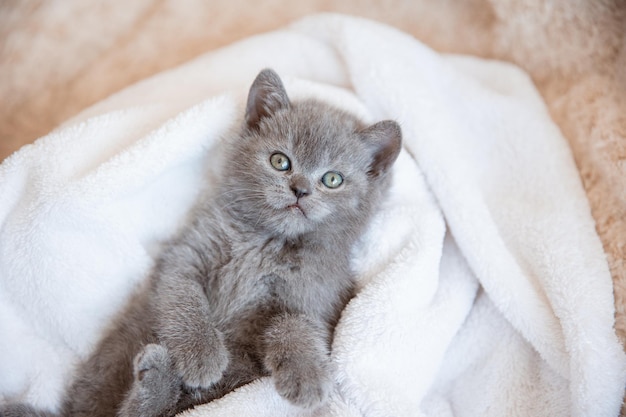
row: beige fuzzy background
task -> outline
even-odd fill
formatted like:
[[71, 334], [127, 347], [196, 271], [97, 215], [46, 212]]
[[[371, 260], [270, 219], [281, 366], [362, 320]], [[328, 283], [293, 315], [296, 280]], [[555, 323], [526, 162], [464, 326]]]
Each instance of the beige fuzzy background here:
[[513, 62], [528, 71], [542, 95], [552, 116], [571, 145], [609, 262], [614, 283], [616, 310], [616, 329], [622, 343], [626, 343], [626, 0], [344, 0], [255, 0], [0, 0], [0, 161], [23, 145], [33, 141], [82, 109], [138, 80], [186, 61], [200, 54], [256, 33], [275, 29], [309, 13], [331, 11], [362, 16], [390, 24], [413, 35], [438, 51], [470, 54]]

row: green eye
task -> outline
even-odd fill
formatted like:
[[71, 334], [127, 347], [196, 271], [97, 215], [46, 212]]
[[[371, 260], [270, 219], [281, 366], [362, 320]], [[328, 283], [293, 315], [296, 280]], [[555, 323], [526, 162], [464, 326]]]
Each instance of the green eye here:
[[289, 158], [285, 155], [281, 153], [275, 153], [271, 155], [270, 160], [271, 165], [277, 170], [280, 171], [286, 171], [290, 169], [291, 165]]
[[333, 189], [338, 187], [343, 183], [343, 179], [342, 175], [336, 172], [330, 171], [323, 175], [322, 180], [323, 184], [327, 187]]

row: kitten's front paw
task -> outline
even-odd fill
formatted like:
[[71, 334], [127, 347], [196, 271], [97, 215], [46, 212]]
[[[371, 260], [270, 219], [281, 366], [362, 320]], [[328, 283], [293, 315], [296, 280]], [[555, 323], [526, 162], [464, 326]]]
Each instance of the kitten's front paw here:
[[208, 388], [216, 382], [221, 379], [229, 363], [229, 353], [225, 346], [222, 333], [216, 329], [211, 329], [203, 336], [197, 335], [186, 340], [174, 347], [170, 349], [176, 365], [176, 369], [186, 385], [193, 388]]
[[276, 389], [281, 396], [296, 405], [310, 409], [318, 407], [325, 403], [330, 393], [333, 384], [330, 369], [330, 365], [328, 362], [316, 363], [299, 363], [290, 361], [281, 364], [274, 370], [273, 377]]

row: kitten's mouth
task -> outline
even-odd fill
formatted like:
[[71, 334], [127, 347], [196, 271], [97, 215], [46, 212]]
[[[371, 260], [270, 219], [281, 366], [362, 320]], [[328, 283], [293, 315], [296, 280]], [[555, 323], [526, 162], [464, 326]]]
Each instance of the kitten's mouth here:
[[296, 204], [292, 204], [287, 207], [290, 211], [298, 213], [306, 217], [306, 214], [302, 208], [298, 203], [294, 203]]

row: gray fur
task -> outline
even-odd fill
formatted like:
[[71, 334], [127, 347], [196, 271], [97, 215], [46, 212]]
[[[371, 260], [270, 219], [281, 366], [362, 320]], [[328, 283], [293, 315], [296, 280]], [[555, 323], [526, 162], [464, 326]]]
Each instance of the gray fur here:
[[[314, 100], [291, 103], [278, 76], [272, 70], [261, 71], [251, 88], [243, 127], [227, 150], [217, 193], [207, 200], [200, 201], [187, 227], [162, 251], [146, 288], [138, 293], [85, 364], [67, 394], [63, 414], [69, 416], [168, 416], [218, 397], [261, 376], [272, 375], [278, 394], [297, 405], [311, 409], [325, 403], [334, 381], [329, 353], [333, 329], [355, 288], [349, 265], [350, 252], [390, 183], [389, 171], [401, 148], [401, 132], [396, 122], [384, 121], [368, 127], [352, 115]], [[334, 190], [324, 186], [320, 178], [330, 170], [343, 174], [344, 183]], [[277, 151], [289, 156], [291, 169], [280, 172], [270, 164], [270, 156]], [[23, 413], [0, 412], [1, 416], [36, 415], [27, 410]]]

